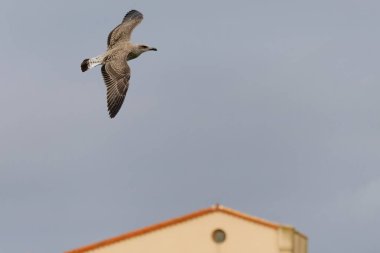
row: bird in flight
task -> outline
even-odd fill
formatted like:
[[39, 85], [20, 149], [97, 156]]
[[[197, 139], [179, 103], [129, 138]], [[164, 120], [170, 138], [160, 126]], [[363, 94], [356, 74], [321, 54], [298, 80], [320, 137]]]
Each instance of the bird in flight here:
[[130, 41], [132, 32], [137, 25], [143, 20], [143, 14], [136, 10], [131, 10], [126, 14], [121, 23], [112, 30], [108, 36], [107, 44], [108, 46], [107, 51], [99, 56], [84, 60], [81, 64], [81, 70], [84, 72], [98, 65], [102, 65], [101, 70], [102, 75], [107, 88], [107, 104], [110, 118], [114, 118], [122, 106], [124, 100], [129, 86], [130, 70], [127, 61], [134, 59], [141, 55], [143, 53], [149, 51], [157, 51], [156, 48], [140, 44], [134, 44]]

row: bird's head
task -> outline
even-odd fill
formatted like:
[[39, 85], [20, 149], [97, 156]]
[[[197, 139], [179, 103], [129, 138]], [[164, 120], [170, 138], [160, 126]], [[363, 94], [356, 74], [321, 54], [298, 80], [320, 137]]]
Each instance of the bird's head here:
[[139, 54], [149, 51], [157, 51], [157, 49], [153, 47], [150, 47], [146, 45], [140, 44], [142, 45], [138, 45], [137, 48], [139, 52]]

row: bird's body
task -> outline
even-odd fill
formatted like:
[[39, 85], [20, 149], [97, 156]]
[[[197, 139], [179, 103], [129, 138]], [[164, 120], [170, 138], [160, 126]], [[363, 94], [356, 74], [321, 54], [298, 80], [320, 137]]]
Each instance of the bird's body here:
[[130, 41], [132, 30], [143, 20], [143, 15], [134, 9], [126, 14], [121, 24], [114, 28], [109, 35], [107, 40], [108, 48], [104, 54], [88, 59], [86, 59], [82, 62], [81, 67], [82, 71], [84, 72], [98, 65], [102, 65], [101, 71], [105, 83], [107, 87], [107, 102], [109, 114], [111, 118], [115, 117], [122, 105], [129, 86], [130, 73], [130, 69], [126, 61], [128, 61], [136, 58], [144, 52], [149, 51], [156, 51], [156, 49], [145, 45], [132, 44]]

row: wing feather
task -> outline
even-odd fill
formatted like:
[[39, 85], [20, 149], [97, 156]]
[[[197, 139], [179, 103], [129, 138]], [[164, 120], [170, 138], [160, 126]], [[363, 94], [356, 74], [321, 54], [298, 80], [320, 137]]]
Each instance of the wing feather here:
[[120, 24], [112, 30], [108, 36], [107, 42], [108, 48], [112, 47], [120, 41], [129, 41], [133, 30], [143, 19], [143, 14], [136, 10], [130, 10], [124, 17], [121, 24]]
[[107, 105], [110, 117], [114, 118], [119, 111], [124, 101], [129, 85], [130, 73], [130, 69], [125, 58], [126, 57], [118, 57], [109, 62], [102, 66], [101, 71], [103, 78], [107, 88]]

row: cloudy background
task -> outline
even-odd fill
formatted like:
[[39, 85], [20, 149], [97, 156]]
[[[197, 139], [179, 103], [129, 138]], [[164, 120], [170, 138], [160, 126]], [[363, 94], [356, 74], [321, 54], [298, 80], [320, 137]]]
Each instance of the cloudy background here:
[[[18, 1], [2, 0], [0, 12], [1, 45], [0, 54], [0, 253], [40, 253], [61, 252], [218, 203], [260, 217], [295, 226], [310, 237], [310, 252], [380, 253], [378, 229], [380, 225], [380, 65], [379, 1], [361, 0], [277, 1], [169, 1], [58, 1]], [[132, 8], [142, 11], [146, 18], [133, 34], [134, 41], [145, 43], [158, 48], [158, 52], [147, 53], [131, 63], [132, 78], [125, 104], [115, 119], [109, 119], [106, 108], [104, 85], [98, 68], [84, 74], [80, 70], [80, 63], [85, 58], [97, 55], [105, 50], [107, 33], [119, 23], [125, 13]]]

